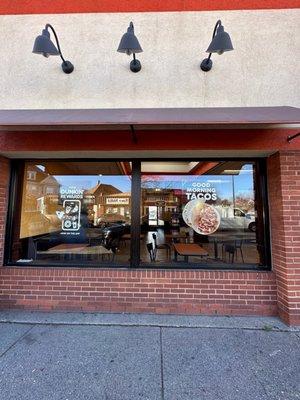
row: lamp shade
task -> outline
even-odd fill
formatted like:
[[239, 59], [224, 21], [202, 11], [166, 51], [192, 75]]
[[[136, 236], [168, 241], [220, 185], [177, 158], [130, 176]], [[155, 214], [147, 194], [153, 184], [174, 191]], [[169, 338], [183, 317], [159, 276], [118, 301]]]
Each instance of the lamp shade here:
[[36, 54], [41, 54], [46, 57], [48, 57], [51, 55], [56, 55], [54, 56], [60, 55], [59, 51], [51, 40], [50, 38], [50, 34], [47, 29], [43, 29], [42, 34], [38, 36], [35, 40], [32, 52]]
[[216, 34], [212, 40], [207, 50], [207, 53], [214, 53], [223, 54], [224, 52], [233, 50], [231, 39], [228, 33], [224, 31], [224, 29], [223, 25], [219, 25], [218, 29]]
[[122, 36], [119, 46], [117, 50], [118, 52], [125, 53], [128, 55], [134, 54], [135, 53], [139, 53], [143, 52], [138, 40], [134, 33], [134, 27], [132, 22], [131, 22], [128, 28], [126, 33]]

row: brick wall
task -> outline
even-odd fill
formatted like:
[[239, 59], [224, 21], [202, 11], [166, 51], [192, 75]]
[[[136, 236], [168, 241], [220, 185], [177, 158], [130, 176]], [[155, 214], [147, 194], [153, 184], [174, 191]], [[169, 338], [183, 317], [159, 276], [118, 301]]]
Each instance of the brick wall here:
[[290, 151], [277, 153], [269, 158], [268, 165], [269, 189], [270, 216], [272, 239], [272, 261], [273, 269], [276, 275], [278, 295], [278, 307], [280, 316], [289, 324], [300, 324], [300, 151]]
[[123, 312], [138, 312], [204, 314], [234, 314], [238, 315], [249, 314], [272, 315], [277, 314], [276, 284], [273, 272], [240, 272], [218, 271], [141, 270], [103, 269], [88, 269], [32, 268], [0, 268], [0, 285], [2, 289], [0, 307], [5, 308], [25, 308], [47, 310], [73, 310]]

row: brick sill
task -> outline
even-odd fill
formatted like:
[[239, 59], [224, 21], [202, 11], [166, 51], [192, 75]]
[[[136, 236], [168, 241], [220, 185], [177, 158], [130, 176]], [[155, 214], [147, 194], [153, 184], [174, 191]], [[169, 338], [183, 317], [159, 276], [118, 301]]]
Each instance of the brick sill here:
[[62, 270], [74, 269], [81, 270], [93, 270], [97, 269], [101, 270], [140, 271], [150, 270], [161, 271], [199, 271], [216, 272], [220, 271], [235, 272], [272, 272], [271, 267], [266, 266], [262, 266], [248, 265], [243, 267], [239, 267], [233, 268], [230, 264], [223, 266], [217, 266], [213, 268], [209, 266], [205, 265], [191, 267], [177, 266], [179, 267], [164, 265], [154, 266], [150, 264], [143, 264], [139, 267], [135, 268], [127, 265], [119, 265], [115, 266], [103, 265], [102, 266], [89, 264], [88, 266], [75, 264], [61, 265], [56, 265], [32, 264], [30, 265], [26, 263], [16, 265], [12, 263], [10, 264], [6, 264], [1, 268], [16, 269], [22, 269], [26, 268], [31, 269], [42, 269], [49, 270], [47, 269]]

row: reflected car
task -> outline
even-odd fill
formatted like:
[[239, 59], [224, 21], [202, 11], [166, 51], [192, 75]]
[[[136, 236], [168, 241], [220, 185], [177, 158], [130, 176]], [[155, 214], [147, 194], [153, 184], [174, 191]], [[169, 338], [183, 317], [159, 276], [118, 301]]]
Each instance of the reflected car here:
[[234, 216], [230, 217], [222, 217], [221, 220], [220, 225], [220, 229], [225, 230], [239, 229], [248, 230], [252, 232], [256, 232], [256, 226], [255, 217], [254, 213], [246, 213], [240, 209], [238, 208], [234, 208]]

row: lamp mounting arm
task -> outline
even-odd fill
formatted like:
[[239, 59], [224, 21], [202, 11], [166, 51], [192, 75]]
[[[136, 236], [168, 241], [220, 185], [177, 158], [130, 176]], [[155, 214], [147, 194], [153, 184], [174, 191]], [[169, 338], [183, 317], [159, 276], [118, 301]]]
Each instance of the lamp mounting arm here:
[[66, 61], [63, 56], [61, 50], [59, 42], [58, 37], [55, 30], [51, 24], [46, 24], [46, 26], [45, 27], [47, 31], [49, 27], [52, 31], [54, 35], [56, 42], [59, 53], [61, 58], [64, 63], [66, 63]]
[[288, 143], [289, 143], [294, 139], [300, 136], [300, 132], [297, 133], [293, 135], [288, 136], [287, 139]]
[[[217, 31], [217, 29], [221, 24], [221, 20], [218, 20], [215, 25], [212, 37], [212, 40], [215, 36]], [[211, 57], [212, 53], [209, 53], [209, 55], [207, 59], [208, 60], [207, 62], [208, 64]]]
[[[212, 53], [210, 52], [207, 58], [203, 59], [203, 60], [200, 65], [201, 70], [207, 72], [211, 70], [213, 63], [211, 59]], [[213, 32], [212, 39], [216, 36], [218, 27], [221, 25], [221, 20], [218, 20], [215, 25]]]
[[213, 30], [212, 40], [215, 36], [217, 31], [217, 29], [221, 24], [221, 20], [218, 20], [215, 25], [214, 32]]

